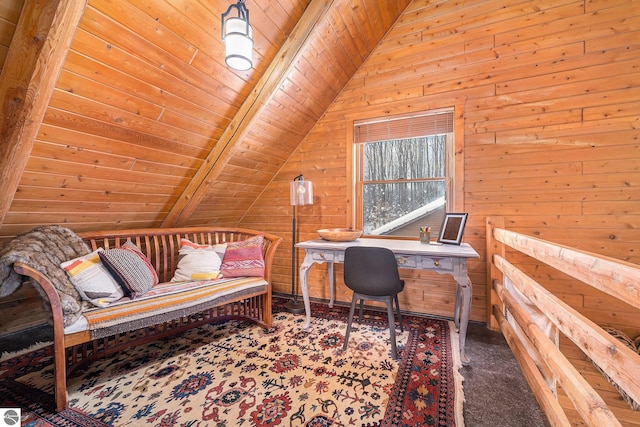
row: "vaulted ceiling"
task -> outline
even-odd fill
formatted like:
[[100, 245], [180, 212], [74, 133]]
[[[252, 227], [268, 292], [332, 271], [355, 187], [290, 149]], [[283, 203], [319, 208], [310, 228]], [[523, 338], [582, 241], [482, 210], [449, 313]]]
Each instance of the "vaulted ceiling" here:
[[245, 72], [232, 71], [224, 63], [224, 46], [220, 38], [220, 16], [233, 1], [226, 0], [107, 0], [38, 2], [10, 0], [0, 7], [0, 95], [2, 100], [0, 162], [0, 236], [10, 236], [43, 223], [66, 223], [78, 229], [176, 226], [197, 220], [197, 207], [204, 201], [217, 207], [214, 219], [209, 213], [207, 220], [230, 225], [238, 222], [400, 15], [410, 0], [247, 0], [254, 37], [254, 68]]

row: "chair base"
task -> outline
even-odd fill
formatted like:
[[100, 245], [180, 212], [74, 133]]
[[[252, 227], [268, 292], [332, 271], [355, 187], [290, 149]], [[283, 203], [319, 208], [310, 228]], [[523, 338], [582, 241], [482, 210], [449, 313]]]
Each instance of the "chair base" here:
[[390, 335], [391, 349], [391, 355], [394, 360], [398, 359], [395, 334], [395, 322], [393, 306], [393, 301], [395, 301], [401, 331], [403, 331], [402, 319], [397, 294], [385, 296], [376, 296], [366, 295], [354, 292], [348, 319], [347, 329], [345, 335], [345, 340], [343, 346], [343, 351], [346, 351], [348, 344], [353, 317], [357, 301], [360, 300], [358, 323], [361, 323], [362, 319], [363, 305], [365, 300], [368, 300], [384, 302], [387, 308]]

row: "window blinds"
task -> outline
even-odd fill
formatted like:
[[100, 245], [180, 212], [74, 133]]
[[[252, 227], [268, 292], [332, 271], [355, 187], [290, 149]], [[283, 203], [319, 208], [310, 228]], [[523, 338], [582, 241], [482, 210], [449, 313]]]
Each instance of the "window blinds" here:
[[356, 143], [363, 143], [379, 141], [400, 139], [423, 136], [427, 136], [453, 132], [453, 120], [454, 114], [453, 109], [448, 109], [430, 113], [399, 116], [359, 121], [354, 123], [354, 139]]

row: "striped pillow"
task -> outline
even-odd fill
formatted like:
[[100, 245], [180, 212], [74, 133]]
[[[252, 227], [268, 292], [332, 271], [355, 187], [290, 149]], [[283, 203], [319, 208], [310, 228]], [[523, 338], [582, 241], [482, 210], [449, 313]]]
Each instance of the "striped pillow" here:
[[60, 265], [67, 273], [71, 281], [83, 300], [89, 301], [96, 306], [103, 307], [123, 297], [124, 293], [122, 288], [101, 262], [100, 255], [104, 250], [100, 248], [95, 251], [81, 257], [66, 261], [60, 264]]
[[214, 246], [197, 244], [187, 239], [181, 239], [178, 264], [174, 276], [171, 281], [211, 280], [220, 279], [220, 268], [227, 245], [226, 243], [218, 244]]
[[263, 248], [264, 236], [262, 234], [242, 241], [234, 242], [228, 242], [221, 269], [222, 277], [263, 277], [265, 266], [263, 255]]

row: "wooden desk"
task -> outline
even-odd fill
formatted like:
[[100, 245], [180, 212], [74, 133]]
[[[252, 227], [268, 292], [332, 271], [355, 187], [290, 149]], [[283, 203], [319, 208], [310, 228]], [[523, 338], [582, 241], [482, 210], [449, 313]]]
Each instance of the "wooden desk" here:
[[330, 299], [329, 306], [333, 308], [335, 288], [333, 264], [344, 262], [344, 253], [346, 248], [352, 246], [367, 246], [384, 247], [393, 251], [396, 257], [399, 268], [417, 269], [433, 271], [442, 274], [452, 275], [457, 284], [454, 314], [454, 323], [459, 332], [461, 358], [462, 364], [468, 364], [469, 360], [465, 354], [466, 333], [468, 324], [472, 292], [472, 285], [467, 273], [467, 258], [479, 258], [478, 253], [468, 244], [464, 243], [459, 246], [455, 245], [444, 245], [424, 244], [414, 240], [360, 238], [350, 242], [333, 242], [320, 239], [305, 241], [295, 245], [305, 250], [305, 256], [300, 268], [300, 282], [306, 313], [306, 320], [302, 328], [306, 329], [310, 326], [311, 314], [308, 287], [308, 273], [313, 264], [328, 263], [328, 271], [330, 290]]

